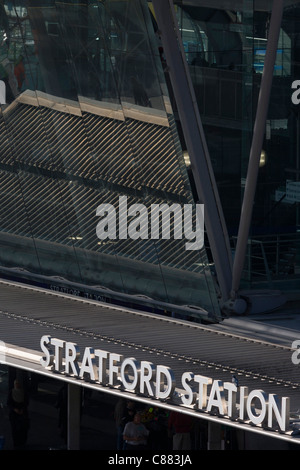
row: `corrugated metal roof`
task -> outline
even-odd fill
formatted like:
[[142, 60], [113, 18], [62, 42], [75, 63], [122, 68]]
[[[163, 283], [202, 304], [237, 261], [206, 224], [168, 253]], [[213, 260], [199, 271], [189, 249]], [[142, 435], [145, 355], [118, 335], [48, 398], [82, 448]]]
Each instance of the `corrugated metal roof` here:
[[40, 338], [45, 334], [68, 341], [75, 342], [82, 348], [88, 346], [122, 354], [126, 357], [134, 357], [139, 361], [143, 360], [171, 367], [177, 379], [184, 373], [188, 371], [230, 383], [233, 373], [237, 376], [240, 384], [256, 390], [262, 389], [267, 393], [276, 393], [279, 397], [288, 396], [291, 400], [291, 411], [295, 412], [300, 409], [299, 387], [300, 383], [300, 367], [293, 364], [291, 359], [292, 351], [291, 347], [240, 335], [209, 326], [202, 325], [132, 310], [70, 296], [29, 286], [15, 284], [0, 280], [0, 340], [18, 347], [40, 352]]

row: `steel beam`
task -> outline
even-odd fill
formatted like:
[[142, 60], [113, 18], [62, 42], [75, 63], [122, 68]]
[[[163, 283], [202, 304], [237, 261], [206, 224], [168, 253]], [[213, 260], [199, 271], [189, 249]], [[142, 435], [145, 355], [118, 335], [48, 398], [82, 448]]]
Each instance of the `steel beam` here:
[[162, 43], [179, 116], [191, 164], [195, 184], [200, 202], [204, 204], [205, 215], [204, 219], [210, 246], [215, 266], [218, 283], [220, 291], [221, 303], [227, 301], [230, 297], [232, 273], [232, 259], [228, 236], [220, 201], [200, 116], [192, 82], [190, 76], [180, 33], [172, 0], [154, 0], [153, 3]]
[[236, 249], [233, 265], [231, 297], [233, 299], [237, 297], [245, 261], [248, 240], [251, 222], [258, 175], [260, 159], [262, 149], [270, 98], [274, 67], [275, 63], [279, 36], [283, 12], [283, 0], [274, 0], [271, 17], [265, 60], [258, 102], [249, 161], [242, 207]]

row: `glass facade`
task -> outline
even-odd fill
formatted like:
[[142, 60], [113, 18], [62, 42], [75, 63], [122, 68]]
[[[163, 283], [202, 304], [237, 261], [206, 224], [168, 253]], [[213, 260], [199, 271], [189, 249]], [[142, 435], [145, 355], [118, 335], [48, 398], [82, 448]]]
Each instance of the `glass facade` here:
[[[227, 2], [231, 9], [226, 10], [220, 1], [183, 1], [177, 1], [177, 16], [188, 63], [195, 90], [207, 141], [228, 228], [234, 250], [243, 198], [257, 105], [262, 74], [273, 1], [235, 1]], [[299, 45], [300, 1], [285, 1], [272, 87], [254, 206], [249, 244], [244, 276], [245, 285], [279, 286], [283, 288], [297, 288], [300, 272], [299, 202], [300, 198], [299, 165], [299, 104], [296, 83], [293, 88], [294, 81], [299, 80]], [[288, 283], [283, 283], [284, 279], [288, 279]]]
[[187, 251], [183, 239], [120, 238], [100, 240], [96, 233], [99, 218], [96, 211], [100, 204], [110, 204], [117, 209], [120, 197], [126, 197], [128, 205], [175, 204], [194, 204], [190, 182], [171, 107], [159, 49], [148, 4], [142, 0], [120, 1], [90, 1], [19, 0], [1, 2], [1, 79], [7, 91], [1, 107], [0, 166], [1, 189], [0, 194], [0, 263], [2, 267], [24, 269], [30, 274], [37, 274], [49, 277], [58, 276], [70, 282], [118, 293], [147, 297], [162, 304], [191, 305], [207, 311], [211, 319], [219, 318], [219, 307], [213, 279], [205, 249]]
[[[126, 196], [129, 205], [174, 204], [194, 204], [196, 199], [190, 167], [185, 158], [185, 145], [176, 110], [152, 4], [144, 0], [65, 0], [0, 0], [0, 7], [0, 199], [0, 267], [24, 269], [29, 275], [59, 276], [69, 282], [155, 300], [161, 304], [191, 305], [205, 309], [212, 320], [220, 317], [216, 284], [209, 250], [186, 251], [183, 240], [139, 238], [99, 240], [95, 231], [99, 220], [95, 212], [101, 203], [118, 207], [119, 197]], [[220, 1], [174, 1], [187, 60], [195, 91], [233, 249], [239, 221], [258, 95], [262, 73], [272, 1], [239, 0], [230, 2], [230, 10], [226, 10]], [[273, 282], [297, 278], [299, 266], [299, 105], [292, 102], [292, 83], [299, 78], [299, 38], [300, 2], [286, 1], [279, 43], [251, 232], [245, 279], [254, 285], [257, 280]]]

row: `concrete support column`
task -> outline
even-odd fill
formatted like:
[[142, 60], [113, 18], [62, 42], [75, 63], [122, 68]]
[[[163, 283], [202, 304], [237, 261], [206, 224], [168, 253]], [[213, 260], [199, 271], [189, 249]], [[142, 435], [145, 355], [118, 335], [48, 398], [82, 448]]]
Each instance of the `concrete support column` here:
[[81, 406], [81, 390], [80, 386], [72, 384], [68, 384], [68, 417], [67, 415], [68, 423], [68, 427], [67, 446], [68, 450], [80, 450], [80, 428]]

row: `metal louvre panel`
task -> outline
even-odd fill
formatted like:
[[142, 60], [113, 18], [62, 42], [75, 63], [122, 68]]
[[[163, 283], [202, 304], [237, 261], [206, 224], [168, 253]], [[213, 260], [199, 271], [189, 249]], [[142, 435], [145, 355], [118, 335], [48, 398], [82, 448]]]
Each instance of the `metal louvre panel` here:
[[14, 161], [13, 159], [11, 145], [6, 127], [6, 123], [4, 119], [3, 115], [0, 111], [0, 149], [1, 149], [0, 153], [1, 157], [0, 157], [2, 166], [3, 165], [12, 165]]
[[55, 169], [64, 173], [84, 177], [90, 177], [90, 169], [88, 164], [88, 160], [90, 149], [86, 137], [85, 131], [82, 125], [82, 118], [74, 115], [51, 110], [42, 106], [42, 116], [48, 140], [48, 145], [51, 150], [51, 155], [54, 168]]
[[[116, 344], [116, 349], [133, 350], [138, 359], [145, 353], [163, 357], [166, 364], [171, 360], [176, 362], [176, 370], [191, 368], [197, 373], [230, 381], [233, 373], [238, 373], [240, 385], [247, 385], [254, 380], [254, 385], [273, 392], [276, 388], [282, 396], [290, 395], [295, 400], [294, 405], [298, 410], [299, 398], [300, 370], [291, 363], [292, 349], [288, 346], [268, 342], [262, 339], [252, 339], [250, 334], [245, 336], [227, 332], [218, 331], [212, 327], [174, 320], [159, 316], [87, 301], [70, 296], [66, 296], [19, 285], [10, 285], [5, 281], [0, 281], [1, 305], [0, 320], [3, 325], [11, 325], [11, 327], [3, 329], [3, 341], [29, 348], [39, 348], [40, 335], [48, 331], [56, 331], [54, 336], [66, 339], [72, 335], [90, 347], [92, 342], [96, 344], [102, 341], [109, 343], [110, 351]], [[22, 321], [29, 335], [20, 334]]]
[[[9, 141], [14, 142], [14, 161], [89, 179], [104, 180], [122, 185], [128, 188], [140, 189], [144, 186], [173, 193], [177, 196], [187, 196], [187, 190], [172, 139], [169, 128], [130, 119], [125, 122], [83, 113], [83, 117], [57, 111], [49, 108], [18, 103], [9, 112], [5, 113], [5, 125], [8, 133]], [[142, 175], [139, 173], [143, 167]]]
[[65, 243], [69, 235], [69, 227], [66, 221], [65, 207], [60, 196], [60, 186], [58, 181], [52, 180], [23, 172], [19, 174], [22, 185], [25, 205], [30, 222], [33, 237], [51, 241], [61, 242]]
[[170, 132], [168, 128], [142, 122], [126, 119], [133, 147], [143, 169], [143, 181], [145, 186], [174, 193], [179, 196], [186, 195], [181, 173], [180, 174], [177, 156], [174, 150], [174, 146], [170, 137]]
[[[152, 240], [138, 241], [129, 239], [97, 245], [95, 235], [95, 226], [91, 222], [91, 207], [95, 208], [100, 201], [105, 201], [116, 206], [118, 202], [118, 193], [108, 194], [104, 191], [99, 191], [76, 184], [23, 172], [16, 174], [1, 171], [1, 185], [3, 189], [1, 193], [2, 201], [1, 207], [2, 211], [1, 224], [2, 231], [10, 231], [17, 234], [69, 245], [73, 245], [76, 241], [69, 235], [83, 236], [83, 241], [76, 243], [86, 249], [101, 251], [143, 260], [157, 264], [159, 250], [159, 262], [175, 267], [182, 267], [182, 256], [183, 242], [170, 240], [160, 241], [155, 244]], [[25, 216], [12, 218], [12, 215], [19, 211], [25, 202], [26, 209]], [[185, 259], [186, 263], [190, 259], [198, 260], [198, 255], [193, 252], [188, 252]], [[137, 198], [129, 198], [131, 204], [141, 201]], [[158, 199], [152, 198], [150, 203], [161, 203]], [[21, 221], [21, 225], [15, 223], [19, 220]], [[20, 182], [22, 186], [21, 192]]]
[[2, 133], [2, 135], [0, 138], [0, 147], [1, 159], [0, 166], [5, 169], [8, 165], [12, 166], [14, 161], [13, 160], [9, 142], [5, 133], [3, 137], [3, 133], [0, 128], [0, 133]]
[[44, 130], [43, 123], [38, 108], [20, 103], [18, 103], [10, 110], [5, 112], [4, 117], [7, 135], [12, 148], [14, 163], [18, 162], [47, 168], [50, 155], [49, 148], [47, 144], [47, 137]]
[[[14, 142], [14, 161], [47, 170], [58, 171], [64, 174], [78, 176], [88, 179], [100, 179], [117, 182], [119, 186], [141, 188], [141, 182], [129, 180], [139, 178], [134, 168], [143, 168], [143, 185], [150, 188], [169, 191], [177, 195], [186, 196], [182, 175], [168, 128], [129, 119], [125, 122], [97, 116], [84, 114], [84, 127], [82, 118], [71, 114], [59, 112], [45, 107], [32, 106], [18, 103], [5, 116], [8, 130]], [[96, 207], [97, 201], [104, 202], [104, 198], [94, 195], [92, 205], [87, 195], [93, 191], [83, 186], [75, 185], [71, 182], [72, 192], [65, 201], [66, 193], [61, 191], [66, 184], [62, 179], [60, 184], [53, 178], [48, 179], [23, 172], [22, 177], [24, 184], [24, 198], [27, 204], [34, 236], [42, 237], [47, 233], [46, 239], [65, 242], [67, 233], [66, 226], [61, 233], [60, 225], [66, 225], [62, 205], [66, 204], [68, 214], [75, 212], [70, 210], [76, 198], [76, 213], [80, 215], [81, 223], [88, 215], [88, 211]], [[126, 250], [131, 256], [136, 256], [135, 250], [131, 246]], [[136, 166], [133, 157], [132, 148], [139, 162]], [[141, 202], [142, 197], [133, 198], [132, 203]], [[38, 227], [41, 216], [47, 222]], [[168, 251], [173, 252], [175, 245], [169, 244]], [[153, 198], [152, 203], [163, 202], [157, 198]], [[109, 203], [110, 197], [106, 191], [105, 200]], [[91, 145], [96, 149], [91, 158]], [[168, 263], [168, 255], [161, 261]], [[43, 207], [43, 201], [47, 200], [47, 207]], [[83, 191], [85, 200], [78, 194]], [[111, 204], [117, 202], [116, 194]], [[90, 138], [86, 138], [85, 128]], [[69, 224], [74, 228], [74, 221]]]
[[[123, 119], [107, 116], [102, 115], [101, 102], [97, 114], [80, 109], [80, 104], [68, 102], [68, 106], [51, 101], [46, 97], [30, 92], [7, 107], [1, 115], [3, 134], [1, 138], [0, 169], [1, 195], [0, 244], [4, 249], [0, 264], [6, 267], [13, 266], [49, 276], [59, 275], [70, 281], [102, 286], [134, 295], [141, 294], [173, 303], [184, 293], [186, 305], [201, 303], [201, 308], [217, 311], [218, 307], [214, 297], [212, 280], [207, 279], [210, 275], [205, 251], [186, 251], [184, 239], [174, 240], [171, 217], [171, 239], [128, 239], [101, 240], [97, 238], [96, 229], [99, 219], [96, 215], [96, 209], [101, 203], [110, 204], [118, 211], [120, 196], [127, 196], [128, 207], [134, 204], [143, 204], [149, 211], [151, 204], [179, 204], [192, 203], [192, 199], [187, 174], [174, 132], [174, 122], [167, 126], [168, 118], [161, 124], [154, 123], [155, 117], [147, 111], [141, 122], [131, 116], [142, 116], [142, 109], [131, 108]], [[175, 288], [179, 275], [181, 289]]]
[[129, 188], [141, 189], [139, 174], [139, 169], [135, 163], [135, 159], [128, 138], [127, 130], [124, 122], [90, 114], [83, 112], [83, 119], [93, 157], [94, 164], [97, 171], [97, 178], [105, 180], [125, 186]]
[[27, 217], [23, 210], [23, 197], [19, 180], [16, 174], [0, 170], [0, 184], [1, 188], [0, 195], [0, 224], [1, 230], [10, 233], [17, 233], [26, 236], [31, 237], [31, 232]]
[[[101, 178], [129, 187], [141, 188], [140, 181], [129, 181], [133, 178], [140, 179], [132, 168], [134, 164], [132, 150], [128, 141], [128, 133], [139, 162], [135, 167], [143, 169], [143, 184], [156, 189], [166, 189], [178, 195], [186, 196], [183, 178], [168, 128], [129, 119], [123, 122], [84, 113], [85, 126], [89, 138], [85, 139], [85, 134], [81, 127], [82, 121], [80, 117], [56, 111], [43, 107], [31, 106], [18, 103], [6, 117], [9, 130], [14, 135], [14, 148], [17, 161], [46, 169], [88, 178]], [[117, 206], [118, 194], [113, 197], [107, 192], [102, 193], [72, 182], [70, 187], [64, 180], [48, 179], [23, 172], [21, 177], [24, 185], [24, 197], [32, 231], [21, 229], [16, 232], [65, 244], [72, 245], [70, 234], [75, 233], [80, 237], [84, 232], [84, 248], [127, 256], [138, 259], [144, 259], [143, 253], [147, 253], [145, 260], [158, 264], [158, 250], [160, 263], [182, 268], [182, 255], [183, 243], [171, 240], [163, 241], [155, 244], [150, 241], [134, 241], [130, 240], [95, 244], [94, 227], [90, 228], [91, 208], [95, 208], [99, 202], [107, 202]], [[188, 252], [185, 256], [185, 268], [197, 270], [198, 253]], [[90, 160], [88, 140], [96, 150]], [[151, 197], [151, 204], [166, 202], [155, 197]], [[141, 202], [141, 198], [137, 197], [131, 199], [131, 204]], [[10, 120], [17, 125], [10, 126]], [[80, 223], [76, 220], [79, 214]]]

